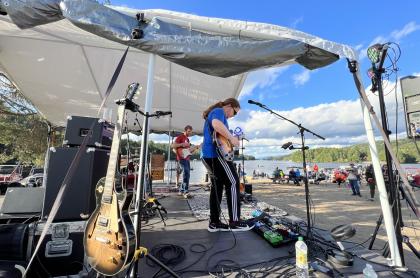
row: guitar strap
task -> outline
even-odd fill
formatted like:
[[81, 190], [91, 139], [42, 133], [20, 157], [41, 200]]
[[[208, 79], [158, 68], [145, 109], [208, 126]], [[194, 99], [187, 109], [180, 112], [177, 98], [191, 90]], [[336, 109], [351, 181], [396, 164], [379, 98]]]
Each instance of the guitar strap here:
[[[213, 138], [214, 129], [211, 125], [208, 119], [208, 118], [207, 116], [206, 120], [209, 131], [210, 136]], [[215, 140], [212, 139], [213, 144], [216, 146], [217, 149], [217, 145], [215, 141]]]

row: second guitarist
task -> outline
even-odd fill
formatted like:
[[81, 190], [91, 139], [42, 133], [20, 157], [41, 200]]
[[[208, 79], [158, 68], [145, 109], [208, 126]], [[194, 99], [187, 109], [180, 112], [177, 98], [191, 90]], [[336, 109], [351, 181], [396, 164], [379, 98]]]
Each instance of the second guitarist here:
[[179, 195], [184, 195], [185, 199], [189, 197], [189, 191], [190, 169], [190, 156], [199, 146], [192, 147], [189, 140], [189, 137], [192, 136], [193, 130], [191, 125], [186, 125], [183, 133], [177, 137], [171, 147], [176, 150], [176, 158], [178, 163], [182, 170], [183, 174], [183, 180], [179, 188]]

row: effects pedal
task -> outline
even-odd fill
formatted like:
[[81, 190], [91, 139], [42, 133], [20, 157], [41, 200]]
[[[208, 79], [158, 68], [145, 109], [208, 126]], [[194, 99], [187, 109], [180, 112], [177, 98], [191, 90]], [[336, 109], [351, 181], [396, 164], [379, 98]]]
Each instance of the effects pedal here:
[[256, 221], [254, 228], [253, 228], [256, 233], [260, 235], [273, 246], [278, 246], [283, 240], [283, 236], [275, 231], [274, 231], [268, 226], [264, 223], [260, 221], [258, 221], [257, 223]]

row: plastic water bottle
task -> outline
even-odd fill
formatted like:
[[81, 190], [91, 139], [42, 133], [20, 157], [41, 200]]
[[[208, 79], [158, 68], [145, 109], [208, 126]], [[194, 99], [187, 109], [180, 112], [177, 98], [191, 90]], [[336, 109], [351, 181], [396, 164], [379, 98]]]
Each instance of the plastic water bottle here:
[[307, 255], [308, 251], [307, 246], [303, 240], [303, 237], [299, 237], [297, 242], [295, 243], [296, 263], [296, 277], [301, 278], [305, 278], [309, 277], [308, 266]]
[[375, 271], [372, 266], [373, 265], [371, 265], [367, 263], [364, 269], [363, 270], [363, 274], [365, 278], [376, 278], [378, 277]]

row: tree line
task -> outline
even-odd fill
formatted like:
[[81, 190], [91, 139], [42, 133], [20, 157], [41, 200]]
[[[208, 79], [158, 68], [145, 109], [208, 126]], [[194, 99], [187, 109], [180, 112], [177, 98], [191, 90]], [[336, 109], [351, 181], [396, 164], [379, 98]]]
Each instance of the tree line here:
[[[310, 149], [306, 152], [308, 161], [325, 162], [356, 162], [371, 161], [371, 158], [368, 144], [360, 144], [341, 148], [322, 148]], [[391, 141], [392, 148], [397, 155], [400, 162], [403, 163], [416, 163], [420, 162], [420, 156], [416, 142], [411, 139], [405, 138], [407, 139], [400, 139], [397, 141]], [[270, 157], [267, 159], [286, 160], [290, 160], [296, 162], [302, 161], [302, 155], [300, 151], [295, 151], [290, 154], [285, 156]], [[385, 150], [383, 141], [378, 141], [377, 146], [379, 157], [381, 161], [385, 161]]]

